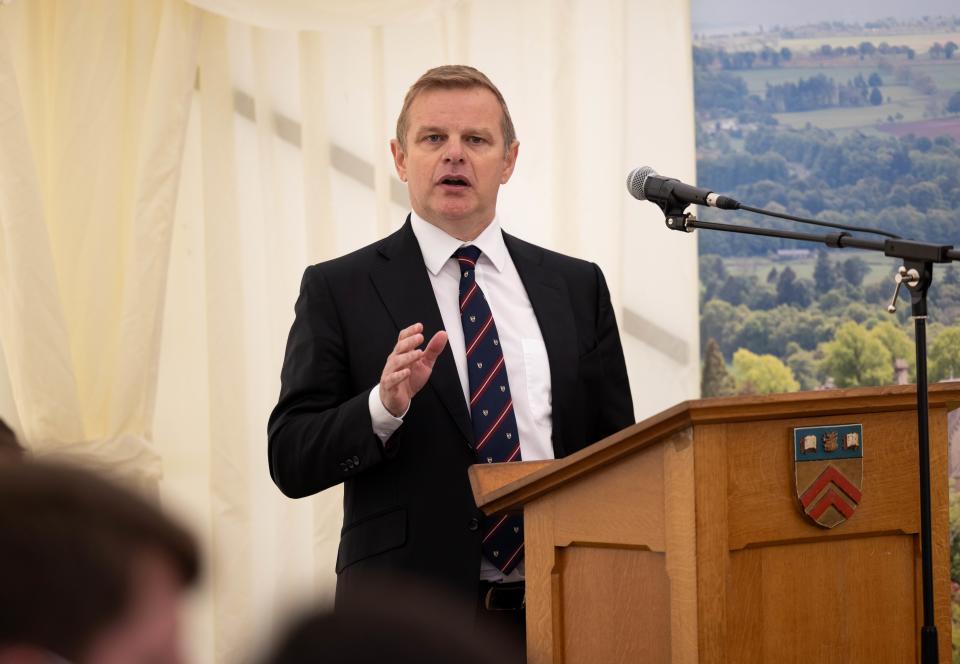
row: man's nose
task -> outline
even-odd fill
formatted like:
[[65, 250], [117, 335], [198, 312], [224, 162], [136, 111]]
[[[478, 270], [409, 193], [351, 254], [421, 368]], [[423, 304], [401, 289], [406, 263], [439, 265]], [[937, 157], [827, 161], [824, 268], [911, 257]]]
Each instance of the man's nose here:
[[464, 159], [463, 143], [457, 138], [450, 138], [446, 144], [446, 151], [444, 155], [444, 160], [448, 162], [462, 162]]

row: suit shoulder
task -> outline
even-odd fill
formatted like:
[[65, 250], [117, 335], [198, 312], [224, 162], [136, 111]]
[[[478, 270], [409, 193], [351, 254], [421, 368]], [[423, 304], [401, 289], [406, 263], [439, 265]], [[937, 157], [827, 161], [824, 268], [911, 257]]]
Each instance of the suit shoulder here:
[[367, 273], [374, 267], [384, 260], [382, 253], [383, 247], [393, 239], [395, 234], [379, 240], [341, 256], [316, 263], [307, 267], [304, 274], [305, 281], [322, 277], [329, 280], [338, 281], [345, 279], [355, 279], [358, 275]]
[[557, 252], [523, 240], [513, 236], [508, 236], [511, 244], [527, 256], [534, 257], [541, 257], [540, 263], [546, 268], [562, 273], [565, 277], [578, 279], [593, 278], [600, 270], [599, 266], [592, 262]]

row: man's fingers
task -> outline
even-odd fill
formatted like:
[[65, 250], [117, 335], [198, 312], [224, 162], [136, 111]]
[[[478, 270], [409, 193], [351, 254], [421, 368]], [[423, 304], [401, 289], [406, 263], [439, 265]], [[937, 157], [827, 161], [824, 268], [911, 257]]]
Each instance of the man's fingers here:
[[384, 373], [390, 373], [398, 371], [408, 366], [422, 357], [423, 351], [416, 349], [404, 353], [392, 354], [388, 359]]
[[423, 335], [419, 333], [415, 333], [411, 335], [401, 339], [396, 345], [392, 354], [398, 354], [406, 352], [416, 348], [423, 342]]
[[441, 353], [446, 345], [448, 338], [446, 331], [441, 330], [434, 335], [423, 352], [423, 359], [428, 365], [432, 367], [440, 353]]
[[412, 334], [418, 333], [422, 331], [422, 323], [416, 323], [412, 325], [401, 330], [398, 336], [398, 342], [404, 339]]
[[405, 368], [392, 373], [384, 377], [381, 381], [381, 388], [384, 389], [389, 390], [395, 387], [408, 378], [411, 372], [410, 368]]

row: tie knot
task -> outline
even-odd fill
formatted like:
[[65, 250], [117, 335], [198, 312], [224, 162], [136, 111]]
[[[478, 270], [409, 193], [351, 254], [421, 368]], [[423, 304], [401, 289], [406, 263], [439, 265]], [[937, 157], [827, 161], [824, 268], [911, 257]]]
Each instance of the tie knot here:
[[482, 252], [478, 247], [471, 245], [467, 246], [461, 247], [455, 252], [454, 256], [460, 261], [462, 266], [473, 269]]

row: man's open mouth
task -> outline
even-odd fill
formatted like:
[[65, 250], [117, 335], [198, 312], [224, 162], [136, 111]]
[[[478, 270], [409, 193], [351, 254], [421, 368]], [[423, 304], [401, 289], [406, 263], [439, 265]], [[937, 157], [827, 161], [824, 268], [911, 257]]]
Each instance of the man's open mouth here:
[[459, 177], [455, 176], [449, 176], [441, 179], [439, 184], [448, 186], [459, 187], [463, 187], [465, 188], [470, 186], [469, 182], [464, 178]]

